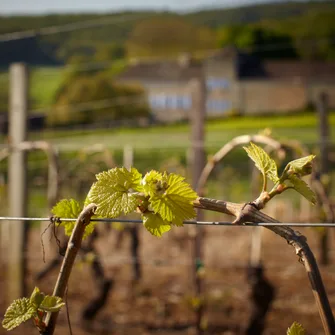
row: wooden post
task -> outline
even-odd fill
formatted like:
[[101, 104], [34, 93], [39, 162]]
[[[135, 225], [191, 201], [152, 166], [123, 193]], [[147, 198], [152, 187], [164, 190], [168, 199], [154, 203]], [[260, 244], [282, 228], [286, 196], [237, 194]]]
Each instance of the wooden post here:
[[[250, 254], [249, 263], [246, 270], [247, 279], [249, 287], [249, 294], [250, 314], [249, 319], [244, 331], [245, 335], [254, 334], [263, 334], [266, 316], [274, 298], [275, 291], [273, 286], [266, 278], [264, 272], [264, 267], [262, 263], [262, 235], [264, 227], [253, 227], [252, 230]], [[256, 199], [258, 197], [261, 187], [259, 170], [250, 162], [252, 170], [252, 199]]]
[[[133, 268], [133, 279], [135, 282], [140, 280], [141, 278], [141, 269], [139, 257], [140, 238], [139, 237], [139, 225], [137, 224], [132, 224], [129, 230], [131, 238], [131, 253], [133, 264], [132, 262]], [[133, 166], [134, 156], [134, 152], [133, 147], [129, 145], [125, 145], [124, 147], [123, 154], [123, 166], [129, 169]]]
[[[204, 78], [200, 78], [198, 79], [193, 79], [190, 84], [192, 92], [192, 108], [190, 117], [191, 127], [191, 163], [192, 185], [194, 189], [197, 189], [199, 179], [205, 164], [205, 147], [204, 143], [205, 131], [206, 97], [206, 88]], [[203, 266], [203, 254], [202, 250], [203, 234], [203, 230], [201, 226], [196, 227], [194, 242], [193, 259], [194, 264], [193, 269], [193, 278], [195, 287], [196, 295], [199, 299], [203, 298], [203, 283], [200, 275], [200, 271]], [[197, 334], [203, 334], [203, 329], [202, 324], [204, 307], [202, 303], [197, 310], [196, 319]], [[203, 220], [203, 212], [197, 212], [197, 220]]]
[[[252, 230], [251, 242], [250, 253], [249, 266], [254, 267], [259, 267], [261, 264], [262, 255], [261, 257], [262, 243], [262, 238], [263, 228], [259, 227], [253, 227]], [[252, 170], [252, 179], [251, 184], [252, 199], [256, 199], [260, 193], [261, 187], [259, 170], [255, 167], [253, 163], [249, 162]]]
[[[325, 93], [321, 93], [319, 97], [317, 106], [319, 119], [320, 150], [320, 177], [327, 175], [329, 172], [329, 138], [330, 140], [329, 131], [328, 108], [328, 98]], [[329, 264], [329, 236], [327, 228], [324, 228], [320, 241], [320, 262], [323, 266]], [[327, 185], [326, 189], [327, 197], [329, 192], [329, 185]]]
[[133, 147], [129, 145], [125, 145], [123, 151], [123, 165], [125, 168], [130, 169], [133, 165]]
[[[9, 120], [9, 145], [14, 147], [13, 153], [9, 156], [8, 173], [8, 180], [9, 216], [24, 217], [27, 213], [27, 167], [26, 152], [14, 149], [19, 143], [26, 140], [27, 136], [27, 121], [28, 99], [28, 71], [26, 65], [22, 63], [18, 63], [10, 65], [10, 79]], [[26, 259], [27, 231], [28, 223], [23, 221], [11, 221], [10, 226], [8, 239], [10, 242], [8, 245], [8, 287], [7, 294], [9, 301], [24, 296], [26, 292], [25, 282], [26, 264], [25, 257]]]

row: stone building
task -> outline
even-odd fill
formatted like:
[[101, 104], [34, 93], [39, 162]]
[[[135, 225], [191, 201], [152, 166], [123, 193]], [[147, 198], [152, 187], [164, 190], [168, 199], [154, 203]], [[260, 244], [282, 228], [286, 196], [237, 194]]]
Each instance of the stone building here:
[[294, 61], [263, 61], [249, 54], [239, 52], [234, 48], [225, 48], [200, 61], [196, 61], [186, 54], [175, 61], [135, 62], [128, 67], [118, 78], [119, 82], [138, 84], [144, 87], [147, 93], [147, 98], [155, 119], [161, 121], [174, 121], [187, 119], [192, 107], [191, 92], [189, 82], [195, 78], [203, 78], [206, 86], [206, 111], [207, 117], [222, 117], [233, 113], [244, 114], [262, 114], [298, 111], [314, 104], [321, 92], [328, 93], [330, 107], [335, 107], [335, 63], [308, 62]]

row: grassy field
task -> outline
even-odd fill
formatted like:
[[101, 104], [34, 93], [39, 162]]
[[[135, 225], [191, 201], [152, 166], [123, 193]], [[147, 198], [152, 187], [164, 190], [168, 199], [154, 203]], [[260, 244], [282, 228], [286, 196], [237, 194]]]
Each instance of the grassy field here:
[[[186, 148], [190, 146], [189, 134], [191, 128], [185, 124], [177, 124], [179, 125], [161, 126], [137, 129], [129, 128], [86, 130], [48, 131], [30, 134], [30, 138], [36, 140], [49, 140], [61, 150], [77, 150], [83, 147], [98, 143], [101, 143], [112, 149], [120, 149], [125, 145], [132, 145], [135, 149], [168, 148]], [[206, 125], [206, 146], [210, 151], [215, 150], [236, 136], [244, 134], [254, 134], [266, 128], [272, 129], [275, 137], [279, 139], [293, 139], [301, 141], [307, 144], [312, 144], [318, 142], [317, 117], [313, 112], [303, 113], [287, 115], [248, 117], [233, 117], [224, 119], [208, 121]], [[62, 80], [65, 69], [60, 67], [56, 68], [44, 67], [46, 68], [31, 68], [30, 73], [30, 88], [31, 110], [43, 112], [52, 104], [53, 97]], [[0, 73], [1, 96], [8, 94], [8, 74]], [[331, 127], [335, 125], [335, 111], [330, 116]], [[335, 139], [334, 132], [331, 139]]]
[[[134, 166], [143, 173], [151, 169], [166, 170], [188, 175], [187, 164], [188, 150], [191, 144], [189, 137], [190, 127], [184, 123], [179, 125], [163, 126], [146, 128], [103, 129], [81, 131], [77, 130], [61, 131], [47, 131], [40, 133], [31, 133], [30, 138], [34, 140], [46, 139], [55, 145], [59, 149], [60, 155], [59, 168], [67, 175], [69, 169], [75, 161], [77, 165], [75, 174], [70, 174], [64, 180], [61, 193], [63, 197], [71, 196], [78, 198], [81, 193], [77, 186], [77, 180], [80, 179], [87, 184], [84, 193], [88, 190], [90, 182], [93, 182], [94, 174], [110, 167], [102, 154], [98, 152], [93, 156], [80, 150], [99, 143], [103, 144], [102, 150], [109, 149], [113, 162], [118, 165], [123, 165], [123, 149], [125, 145], [131, 145], [134, 149]], [[223, 145], [236, 136], [244, 134], [254, 134], [267, 128], [272, 128], [274, 138], [282, 140], [299, 140], [306, 144], [317, 153], [318, 147], [318, 132], [316, 115], [311, 113], [304, 113], [295, 115], [264, 117], [242, 117], [208, 121], [206, 125], [206, 150], [208, 155], [213, 154]], [[252, 197], [250, 193], [250, 168], [247, 156], [243, 149], [239, 148], [229, 154], [216, 170], [208, 187], [209, 194], [214, 197], [230, 199], [236, 201], [245, 201]], [[36, 212], [36, 205], [43, 210], [46, 206], [45, 190], [47, 174], [47, 160], [45, 154], [41, 152], [33, 152], [28, 154], [28, 171], [31, 194], [29, 209]], [[0, 165], [0, 172], [6, 174], [8, 162], [4, 161]], [[330, 115], [331, 128], [334, 128], [335, 120], [335, 112]], [[98, 156], [102, 158], [99, 163], [94, 159]], [[334, 144], [335, 135], [332, 131], [332, 140]], [[221, 181], [218, 186], [217, 180]]]
[[[45, 112], [47, 111], [43, 110], [51, 106], [53, 102], [53, 97], [57, 89], [61, 83], [65, 69], [61, 67], [40, 67], [36, 68], [32, 67], [29, 72], [30, 88], [29, 96], [30, 102], [30, 108], [32, 111]], [[9, 77], [8, 72], [0, 72], [0, 86], [2, 91], [0, 97], [7, 97], [9, 89]]]
[[[60, 152], [60, 162], [61, 170], [66, 170], [71, 161], [76, 160], [80, 161], [77, 173], [79, 175], [86, 174], [89, 167], [79, 150], [96, 144], [101, 144], [106, 148], [110, 149], [115, 163], [121, 166], [124, 146], [129, 144], [134, 150], [134, 164], [142, 173], [151, 169], [175, 170], [181, 169], [180, 173], [184, 175], [187, 164], [187, 150], [191, 147], [190, 134], [190, 126], [186, 124], [171, 125], [139, 128], [97, 129], [92, 130], [84, 129], [73, 129], [58, 131], [47, 130], [28, 134], [31, 140], [46, 140], [52, 143]], [[274, 138], [281, 140], [298, 140], [317, 150], [319, 136], [317, 115], [311, 111], [297, 114], [268, 116], [231, 117], [224, 119], [206, 121], [206, 149], [208, 154], [212, 154], [234, 137], [241, 135], [258, 133], [266, 128], [271, 129]], [[238, 201], [241, 194], [245, 194], [249, 187], [250, 172], [247, 157], [243, 149], [238, 149], [226, 157], [224, 166], [230, 168], [218, 171], [223, 174], [215, 175], [215, 180], [225, 180], [225, 194], [216, 194], [217, 183], [215, 181], [210, 187], [212, 195], [222, 196]], [[35, 109], [42, 109], [50, 105], [54, 93], [61, 81], [64, 69], [56, 68], [31, 69], [31, 90], [30, 95]], [[30, 188], [34, 191], [29, 208], [35, 208], [37, 202], [43, 209], [46, 203], [44, 186], [45, 188], [47, 170], [45, 153], [29, 153], [28, 165]], [[8, 87], [8, 77], [3, 74], [0, 78], [0, 87]], [[330, 129], [334, 128], [335, 122], [335, 110], [330, 113]], [[8, 164], [4, 160], [0, 166], [0, 172], [6, 174]], [[331, 131], [331, 137], [333, 144], [335, 140], [335, 133]], [[41, 190], [34, 184], [42, 182]], [[69, 179], [68, 186], [76, 192]], [[102, 165], [101, 170], [107, 168]], [[1, 138], [3, 144], [5, 139]]]
[[63, 75], [65, 71], [63, 68], [52, 68], [48, 67], [46, 68], [40, 67], [35, 69], [33, 68], [30, 73], [30, 91], [31, 105], [33, 110], [41, 110], [42, 113], [43, 109], [51, 106], [53, 102], [53, 98], [56, 91], [62, 81]]
[[[77, 150], [80, 148], [98, 143], [102, 144], [111, 149], [121, 149], [126, 145], [130, 145], [137, 149], [165, 149], [180, 148], [187, 149], [190, 145], [190, 126], [186, 124], [177, 124], [179, 125], [148, 127], [149, 128], [129, 128], [107, 129], [87, 130], [45, 131], [41, 133], [35, 133], [31, 134], [31, 139], [48, 140], [61, 150]], [[210, 151], [217, 149], [236, 136], [247, 134], [255, 134], [267, 128], [271, 129], [274, 137], [281, 140], [295, 139], [309, 145], [317, 144], [318, 140], [318, 122], [316, 114], [311, 112], [307, 112], [298, 114], [287, 115], [247, 117], [236, 117], [224, 119], [207, 121], [206, 126], [206, 146]], [[335, 111], [330, 114], [330, 124], [332, 128], [335, 124]], [[335, 140], [335, 135], [332, 131], [332, 140]]]

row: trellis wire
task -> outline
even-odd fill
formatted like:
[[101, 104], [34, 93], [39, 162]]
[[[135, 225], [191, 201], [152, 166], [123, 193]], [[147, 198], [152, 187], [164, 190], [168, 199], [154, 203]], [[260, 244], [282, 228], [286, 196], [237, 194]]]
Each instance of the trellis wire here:
[[[199, 221], [190, 220], [182, 222], [185, 224], [203, 225], [214, 226], [220, 226], [243, 227], [252, 227], [263, 226], [265, 227], [276, 226], [305, 227], [335, 227], [335, 223], [246, 223], [242, 225], [230, 222], [214, 221]], [[39, 217], [9, 217], [1, 216], [0, 221], [50, 221], [53, 217]], [[98, 222], [111, 223], [115, 222], [122, 223], [143, 223], [143, 220], [126, 219], [116, 218], [113, 219], [109, 218], [96, 218], [91, 220], [91, 222]], [[65, 221], [75, 221], [75, 218], [57, 218], [60, 222]]]

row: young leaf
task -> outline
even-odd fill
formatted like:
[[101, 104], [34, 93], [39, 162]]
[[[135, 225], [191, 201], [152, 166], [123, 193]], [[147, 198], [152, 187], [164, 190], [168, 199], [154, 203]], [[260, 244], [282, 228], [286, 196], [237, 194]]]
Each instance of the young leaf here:
[[[63, 199], [57, 203], [52, 209], [51, 211], [54, 215], [58, 217], [69, 218], [74, 218], [74, 219], [78, 216], [81, 211], [79, 204], [76, 200], [72, 199]], [[66, 236], [70, 236], [71, 235], [75, 225], [75, 220], [73, 221], [66, 221], [59, 224], [64, 227]]]
[[155, 170], [152, 170], [146, 174], [143, 179], [142, 182], [143, 191], [146, 196], [153, 196], [157, 193], [155, 192], [165, 191], [167, 185], [163, 185], [163, 174]]
[[135, 210], [138, 205], [138, 197], [132, 193], [133, 189], [138, 191], [142, 189], [141, 183], [141, 175], [134, 167], [129, 171], [124, 167], [122, 168], [114, 168], [96, 175], [97, 181], [92, 186], [88, 194], [89, 200], [98, 206], [96, 214], [105, 217], [115, 218], [116, 217], [123, 213], [126, 214]]
[[[72, 218], [77, 219], [82, 210], [82, 208], [79, 203], [79, 202], [73, 199], [63, 199], [57, 203], [52, 209], [52, 213], [56, 216], [62, 218], [60, 217], [67, 218]], [[71, 236], [73, 230], [75, 225], [76, 220], [71, 221], [63, 221], [60, 225], [64, 227], [66, 236]], [[92, 222], [86, 226], [83, 238], [85, 238], [90, 235], [93, 231], [96, 223]], [[89, 203], [86, 198], [85, 203], [86, 207]]]
[[[85, 231], [83, 238], [84, 239], [91, 234], [94, 230], [95, 226], [97, 223], [98, 222], [92, 222], [92, 221], [86, 226]], [[84, 202], [84, 207], [85, 207], [92, 203], [92, 202], [89, 197], [90, 193], [88, 193]], [[92, 219], [102, 218], [102, 217], [98, 215], [94, 215], [93, 214]]]
[[31, 295], [30, 300], [31, 304], [35, 306], [36, 308], [37, 309], [40, 305], [44, 299], [45, 298], [45, 294], [41, 292], [40, 291], [38, 287], [35, 287], [35, 288]]
[[[83, 234], [83, 239], [84, 239], [93, 233], [95, 226], [98, 223], [96, 222], [91, 222], [85, 227], [84, 236]], [[95, 216], [91, 217], [94, 218], [94, 217]]]
[[153, 235], [156, 236], [161, 237], [163, 233], [168, 232], [171, 228], [171, 226], [169, 222], [165, 220], [163, 220], [159, 214], [152, 213], [148, 212], [143, 214], [142, 215], [143, 224], [148, 231]]
[[305, 330], [302, 326], [302, 325], [296, 322], [295, 321], [289, 329], [288, 327], [287, 334], [288, 335], [306, 335]]
[[268, 177], [272, 182], [276, 184], [279, 180], [276, 164], [274, 160], [270, 158], [268, 154], [260, 147], [256, 145], [251, 142], [249, 147], [243, 147], [244, 149], [247, 153], [250, 158], [254, 161], [256, 167], [260, 170], [264, 177]]
[[76, 219], [79, 215], [82, 209], [78, 201], [77, 201], [73, 199], [62, 199], [52, 208], [51, 212], [56, 216], [62, 218], [72, 218]]
[[185, 182], [183, 177], [177, 175], [172, 173], [171, 174], [163, 173], [161, 180], [152, 180], [147, 186], [143, 186], [148, 188], [150, 196], [149, 203], [150, 201], [150, 206], [155, 213], [159, 213], [163, 220], [167, 221], [174, 225], [182, 226], [184, 220], [194, 218], [196, 215], [193, 205], [193, 201], [197, 198], [197, 194], [192, 189], [189, 184]]
[[39, 307], [40, 310], [47, 312], [58, 312], [65, 304], [61, 298], [56, 296], [45, 296], [44, 300], [43, 301]]
[[302, 177], [303, 176], [309, 175], [312, 171], [312, 162], [315, 157], [315, 155], [310, 155], [308, 156], [294, 160], [288, 163], [284, 171], [287, 172], [292, 172], [288, 174], [297, 174]]
[[[73, 199], [62, 199], [52, 208], [51, 212], [56, 216], [62, 218], [72, 218], [76, 219], [79, 215], [82, 209], [78, 201], [77, 201]], [[64, 227], [65, 231], [65, 234], [69, 236], [71, 235], [75, 225], [75, 220], [73, 221], [66, 221], [61, 223], [60, 225]]]
[[30, 302], [30, 299], [26, 298], [22, 298], [20, 299], [14, 300], [12, 304], [7, 308], [4, 318], [2, 322], [2, 326], [9, 331], [17, 327], [22, 323], [28, 320], [34, 316], [37, 310], [34, 305]]
[[308, 184], [297, 176], [297, 175], [294, 174], [289, 176], [289, 181], [292, 185], [294, 189], [302, 195], [313, 204], [316, 204], [316, 197], [314, 192], [309, 188]]

